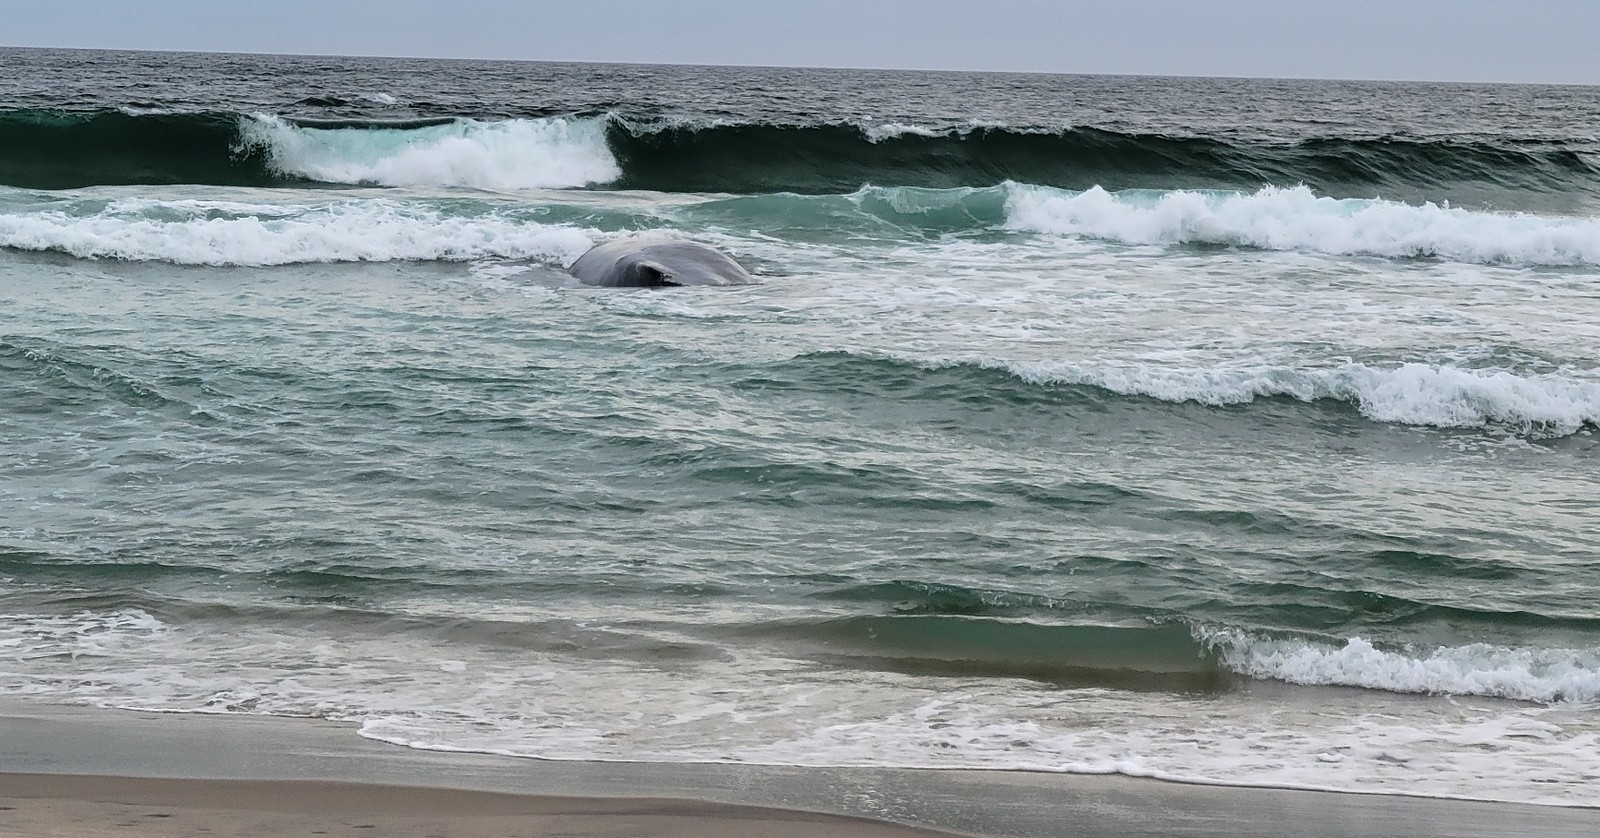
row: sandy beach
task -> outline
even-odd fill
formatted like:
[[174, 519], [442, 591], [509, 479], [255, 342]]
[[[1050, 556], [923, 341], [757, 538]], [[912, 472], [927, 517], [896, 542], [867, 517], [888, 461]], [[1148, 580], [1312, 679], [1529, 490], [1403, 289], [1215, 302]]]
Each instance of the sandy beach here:
[[948, 833], [1002, 836], [1432, 836], [1589, 836], [1600, 826], [1600, 811], [1511, 804], [1176, 784], [1132, 778], [999, 772], [568, 762], [414, 750], [364, 740], [349, 725], [317, 720], [262, 717], [155, 714], [10, 702], [0, 706], [0, 834], [14, 836], [160, 835], [631, 836], [906, 836]]
[[206, 835], [229, 836], [308, 835], [351, 836], [432, 836], [462, 838], [514, 835], [606, 836], [810, 836], [822, 834], [866, 838], [933, 836], [949, 834], [893, 824], [807, 812], [670, 799], [562, 797], [316, 781], [202, 780], [42, 774], [0, 774], [0, 827], [7, 835], [69, 838], [115, 833], [138, 836]]

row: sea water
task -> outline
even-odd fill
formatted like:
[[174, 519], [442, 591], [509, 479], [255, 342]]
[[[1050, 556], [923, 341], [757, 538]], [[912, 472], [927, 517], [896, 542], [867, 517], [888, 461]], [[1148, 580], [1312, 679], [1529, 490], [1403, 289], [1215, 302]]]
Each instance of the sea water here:
[[[0, 111], [0, 692], [28, 699], [166, 711], [321, 716], [399, 745], [569, 759], [1111, 772], [1192, 781], [1600, 806], [1600, 88], [678, 67], [2, 50]], [[561, 270], [594, 243], [630, 232], [693, 238], [724, 248], [760, 276], [750, 288], [657, 290], [587, 289]]]

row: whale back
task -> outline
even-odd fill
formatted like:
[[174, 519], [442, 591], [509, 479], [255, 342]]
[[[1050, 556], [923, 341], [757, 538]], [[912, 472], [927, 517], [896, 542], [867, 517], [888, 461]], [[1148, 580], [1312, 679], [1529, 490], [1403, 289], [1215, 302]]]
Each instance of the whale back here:
[[596, 245], [584, 254], [567, 270], [585, 284], [606, 287], [728, 286], [754, 283], [754, 278], [730, 256], [710, 246], [687, 240], [643, 240], [636, 238], [622, 238]]

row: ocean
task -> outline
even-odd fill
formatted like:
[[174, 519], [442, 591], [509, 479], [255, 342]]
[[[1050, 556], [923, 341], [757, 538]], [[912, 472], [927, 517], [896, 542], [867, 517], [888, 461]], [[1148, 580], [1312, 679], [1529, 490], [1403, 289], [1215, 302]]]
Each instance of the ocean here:
[[[1181, 781], [1600, 806], [1600, 88], [571, 64], [0, 49], [0, 695], [35, 701], [187, 713], [264, 714], [342, 720], [397, 746], [572, 760], [949, 768], [1124, 774]], [[759, 275], [753, 287], [589, 289], [562, 271], [592, 244], [638, 230], [713, 243]]]

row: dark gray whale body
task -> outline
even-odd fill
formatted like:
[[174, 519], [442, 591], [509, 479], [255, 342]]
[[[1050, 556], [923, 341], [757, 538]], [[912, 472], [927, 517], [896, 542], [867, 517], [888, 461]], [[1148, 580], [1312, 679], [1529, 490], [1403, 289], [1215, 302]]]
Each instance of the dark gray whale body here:
[[710, 246], [687, 240], [631, 238], [618, 239], [596, 245], [579, 258], [567, 271], [587, 285], [614, 287], [728, 286], [750, 284], [756, 280], [729, 256]]

